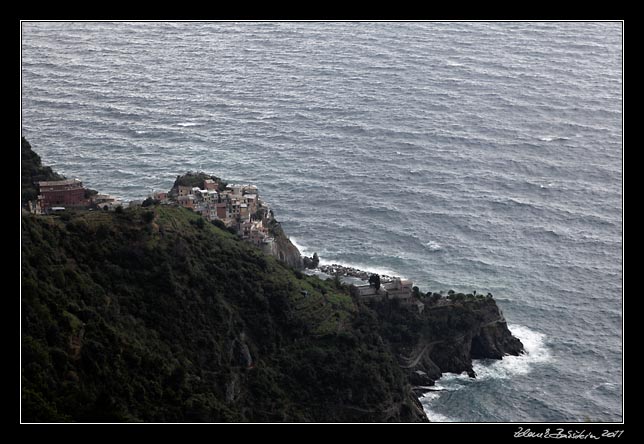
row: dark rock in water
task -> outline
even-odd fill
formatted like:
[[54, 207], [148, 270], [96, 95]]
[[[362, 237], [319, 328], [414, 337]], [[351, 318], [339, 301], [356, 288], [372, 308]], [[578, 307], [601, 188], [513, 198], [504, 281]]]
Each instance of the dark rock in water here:
[[434, 384], [434, 379], [430, 377], [427, 373], [421, 370], [415, 370], [410, 373], [409, 378], [411, 384], [415, 386], [430, 386]]
[[[332, 264], [330, 265], [322, 265], [318, 267], [318, 270], [326, 274], [333, 275], [338, 274], [345, 277], [350, 277], [360, 279], [366, 281], [372, 276], [379, 276], [381, 283], [388, 283], [394, 280], [396, 277], [385, 275], [379, 275], [376, 273], [362, 270], [337, 264]], [[311, 260], [310, 258], [308, 264]]]
[[317, 254], [318, 253], [314, 253], [312, 257], [303, 256], [302, 258], [303, 262], [303, 267], [307, 269], [315, 269], [318, 267], [319, 263], [319, 258]]

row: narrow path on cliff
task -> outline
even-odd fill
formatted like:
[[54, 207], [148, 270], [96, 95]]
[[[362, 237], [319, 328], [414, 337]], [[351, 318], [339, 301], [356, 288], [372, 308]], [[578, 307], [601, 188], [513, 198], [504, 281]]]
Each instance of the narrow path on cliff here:
[[438, 341], [433, 341], [424, 345], [421, 350], [414, 358], [410, 358], [402, 356], [401, 357], [403, 360], [408, 362], [408, 364], [399, 366], [402, 368], [411, 368], [416, 366], [422, 357], [427, 351], [429, 347], [432, 347], [437, 344], [445, 342], [445, 340], [436, 340]]
[[504, 318], [502, 317], [497, 318], [499, 319], [494, 320], [482, 325], [480, 328], [483, 328], [500, 323], [506, 322]]
[[392, 417], [398, 411], [399, 407], [395, 405], [383, 410], [375, 409], [367, 409], [355, 406], [343, 404], [337, 406], [344, 409], [356, 411], [363, 413], [372, 413], [370, 414], [376, 413], [384, 415], [386, 417]]

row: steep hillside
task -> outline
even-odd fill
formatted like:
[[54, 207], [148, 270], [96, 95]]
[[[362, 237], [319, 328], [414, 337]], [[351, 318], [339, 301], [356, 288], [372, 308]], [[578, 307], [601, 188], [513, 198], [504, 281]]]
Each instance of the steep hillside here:
[[405, 375], [390, 350], [378, 334], [378, 321], [372, 311], [356, 305], [345, 290], [313, 277], [306, 277], [185, 209], [167, 206], [128, 209], [120, 213], [87, 211], [56, 216], [22, 216], [22, 421], [426, 421]]
[[32, 150], [30, 143], [22, 136], [21, 143], [21, 200], [23, 205], [30, 200], [35, 200], [37, 196], [37, 183], [40, 181], [61, 180], [66, 178], [54, 172], [51, 167], [42, 165], [40, 156]]

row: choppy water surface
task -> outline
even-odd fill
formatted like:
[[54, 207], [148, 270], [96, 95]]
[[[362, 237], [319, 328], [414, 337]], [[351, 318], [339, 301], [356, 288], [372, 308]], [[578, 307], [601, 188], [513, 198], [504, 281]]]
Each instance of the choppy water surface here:
[[211, 172], [231, 181], [255, 182], [303, 253], [318, 252], [323, 262], [338, 262], [409, 277], [423, 290], [492, 291], [516, 335], [526, 344], [527, 356], [477, 364], [478, 380], [450, 374], [437, 383], [446, 391], [429, 393], [422, 401], [431, 420], [448, 421], [622, 421], [623, 218], [622, 117], [622, 23], [452, 22], [375, 23], [363, 22], [172, 23], [24, 22], [22, 28], [22, 130], [44, 161], [69, 177], [81, 177], [87, 186], [128, 199], [142, 199], [152, 190], [169, 190], [176, 176], [190, 169]]

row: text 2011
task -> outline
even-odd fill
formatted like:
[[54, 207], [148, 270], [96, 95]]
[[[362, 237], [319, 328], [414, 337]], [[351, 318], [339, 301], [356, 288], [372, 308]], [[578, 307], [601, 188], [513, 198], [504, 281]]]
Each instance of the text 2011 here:
[[621, 437], [624, 431], [625, 430], [616, 430], [614, 431], [604, 430], [601, 436], [601, 437], [606, 438], [617, 438]]

